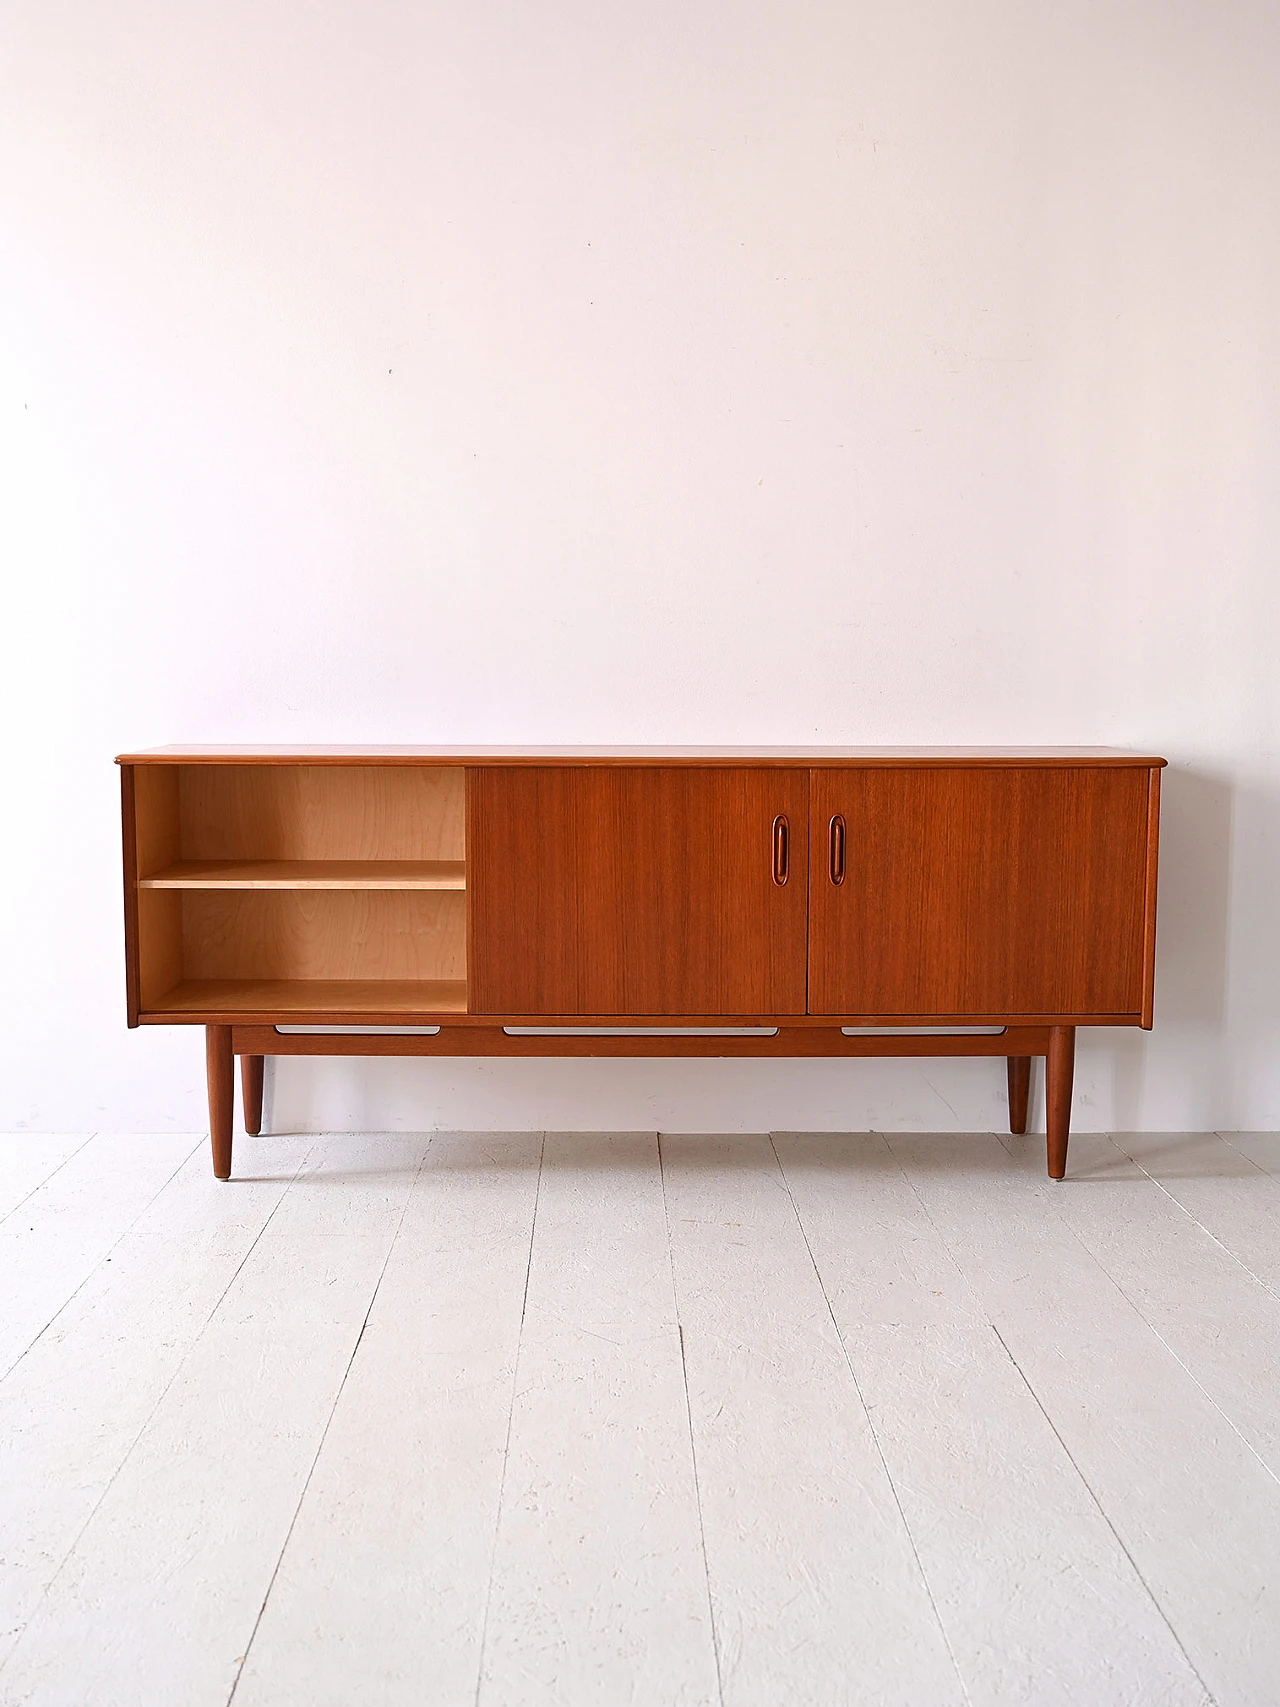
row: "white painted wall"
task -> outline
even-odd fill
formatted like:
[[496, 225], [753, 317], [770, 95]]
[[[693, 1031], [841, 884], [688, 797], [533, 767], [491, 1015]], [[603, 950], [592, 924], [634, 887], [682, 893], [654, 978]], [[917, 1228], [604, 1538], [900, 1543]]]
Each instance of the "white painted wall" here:
[[[1277, 1124], [1278, 552], [1280, 537], [1280, 10], [1267, 0], [754, 1], [318, 1], [8, 0], [0, 49], [0, 476], [5, 605], [4, 1048], [0, 1122], [20, 1128], [197, 1128], [204, 1123], [200, 1033], [124, 1030], [114, 752], [169, 740], [1115, 742], [1168, 753], [1156, 1033], [1087, 1034], [1078, 1067], [1078, 1126], [1258, 1128]], [[289, 1063], [273, 1088], [279, 1126], [990, 1127], [1004, 1120], [1002, 1073], [994, 1063]]]

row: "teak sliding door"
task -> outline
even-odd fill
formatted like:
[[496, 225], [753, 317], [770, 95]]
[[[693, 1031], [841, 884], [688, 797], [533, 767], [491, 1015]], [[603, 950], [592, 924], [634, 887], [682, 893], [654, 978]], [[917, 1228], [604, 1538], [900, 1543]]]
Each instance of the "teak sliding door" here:
[[804, 1014], [806, 1001], [808, 770], [779, 768], [595, 765], [474, 768], [468, 773], [469, 943], [470, 1010], [478, 1014], [534, 1016], [636, 1016]]
[[915, 1018], [1041, 1015], [1127, 1015], [1133, 1022], [1144, 1009], [1150, 770], [1144, 767], [879, 766], [812, 771], [809, 1008], [813, 1014]]

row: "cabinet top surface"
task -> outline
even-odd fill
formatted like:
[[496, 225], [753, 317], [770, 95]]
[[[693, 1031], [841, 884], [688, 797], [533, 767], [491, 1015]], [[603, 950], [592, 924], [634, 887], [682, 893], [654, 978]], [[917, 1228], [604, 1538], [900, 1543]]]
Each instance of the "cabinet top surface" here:
[[991, 747], [933, 746], [760, 746], [474, 746], [350, 745], [171, 745], [118, 755], [118, 764], [353, 765], [750, 765], [802, 766], [817, 765], [1047, 765], [1162, 766], [1165, 759], [1124, 749], [1098, 746]]

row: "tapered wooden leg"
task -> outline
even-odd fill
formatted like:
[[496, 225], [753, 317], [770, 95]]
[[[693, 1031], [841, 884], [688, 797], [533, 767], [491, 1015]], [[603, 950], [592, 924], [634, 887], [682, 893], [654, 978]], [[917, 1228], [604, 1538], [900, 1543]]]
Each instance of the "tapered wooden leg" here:
[[234, 1067], [231, 1047], [232, 1035], [230, 1026], [207, 1026], [206, 1031], [206, 1050], [209, 1112], [213, 1169], [216, 1179], [227, 1180], [231, 1172], [234, 1095]]
[[1009, 1125], [1012, 1134], [1025, 1134], [1027, 1127], [1031, 1064], [1031, 1057], [1007, 1057]]
[[250, 1135], [258, 1135], [261, 1130], [264, 1081], [264, 1057], [259, 1055], [241, 1055], [241, 1082], [245, 1132]]
[[1049, 1177], [1062, 1180], [1065, 1174], [1070, 1125], [1076, 1028], [1072, 1026], [1053, 1026], [1050, 1030], [1046, 1069], [1047, 1162]]

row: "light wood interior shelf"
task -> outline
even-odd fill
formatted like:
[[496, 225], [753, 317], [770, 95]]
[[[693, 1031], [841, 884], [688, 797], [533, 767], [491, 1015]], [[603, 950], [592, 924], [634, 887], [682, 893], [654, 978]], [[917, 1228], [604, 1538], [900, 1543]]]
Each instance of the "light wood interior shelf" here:
[[168, 865], [152, 875], [139, 879], [139, 888], [161, 890], [466, 890], [466, 862], [459, 860], [212, 860], [184, 859]]
[[386, 1013], [424, 1015], [461, 1014], [467, 1011], [467, 987], [464, 980], [431, 980], [204, 979], [181, 981], [147, 1010], [156, 1014], [213, 1013], [233, 1015], [262, 1015]]

